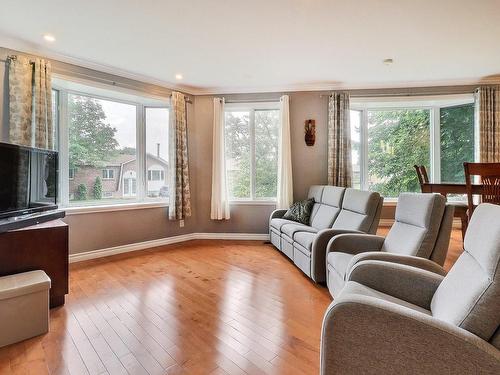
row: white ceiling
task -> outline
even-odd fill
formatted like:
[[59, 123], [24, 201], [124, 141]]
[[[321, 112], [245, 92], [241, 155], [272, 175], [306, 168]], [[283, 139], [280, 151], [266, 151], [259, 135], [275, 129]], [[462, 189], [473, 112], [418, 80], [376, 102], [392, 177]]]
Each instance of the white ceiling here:
[[[500, 0], [240, 0], [47, 0], [0, 0], [0, 46], [33, 52], [130, 77], [174, 87], [181, 87], [192, 93], [254, 92], [300, 90], [463, 84], [500, 78]], [[42, 40], [43, 33], [51, 33], [58, 39], [51, 44]], [[388, 67], [381, 62], [386, 58], [394, 58], [394, 64]], [[175, 73], [182, 73], [184, 78], [180, 83], [175, 80]]]

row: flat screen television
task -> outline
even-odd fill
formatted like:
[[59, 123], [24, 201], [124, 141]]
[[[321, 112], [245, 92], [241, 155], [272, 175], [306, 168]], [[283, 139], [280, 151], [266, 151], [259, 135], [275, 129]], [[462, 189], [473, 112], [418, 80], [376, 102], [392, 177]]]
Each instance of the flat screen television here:
[[45, 211], [57, 209], [58, 165], [58, 152], [4, 143], [0, 143], [0, 219], [30, 214]]

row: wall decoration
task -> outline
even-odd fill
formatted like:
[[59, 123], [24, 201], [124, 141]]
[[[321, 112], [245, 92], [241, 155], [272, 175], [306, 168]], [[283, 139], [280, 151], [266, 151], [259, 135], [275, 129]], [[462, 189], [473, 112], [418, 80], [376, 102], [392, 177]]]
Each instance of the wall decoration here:
[[309, 119], [305, 121], [305, 142], [307, 146], [313, 146], [315, 143], [315, 120], [313, 119]]

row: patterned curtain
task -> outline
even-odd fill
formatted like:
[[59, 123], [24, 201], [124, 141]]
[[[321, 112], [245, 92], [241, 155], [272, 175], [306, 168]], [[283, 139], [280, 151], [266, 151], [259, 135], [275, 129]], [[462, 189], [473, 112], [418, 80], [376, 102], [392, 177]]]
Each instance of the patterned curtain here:
[[11, 56], [9, 60], [9, 136], [11, 143], [49, 149], [54, 149], [54, 132], [52, 112], [51, 66], [49, 62], [39, 58], [32, 59], [22, 56]]
[[177, 92], [173, 92], [171, 102], [170, 124], [169, 131], [170, 136], [169, 159], [169, 177], [170, 183], [169, 196], [169, 220], [180, 220], [191, 215], [190, 191], [188, 161], [187, 131], [186, 114], [186, 104], [184, 94]]
[[485, 86], [479, 88], [477, 92], [477, 111], [479, 124], [480, 140], [480, 162], [500, 162], [500, 86]]
[[331, 185], [345, 187], [350, 187], [352, 183], [351, 143], [350, 130], [350, 101], [349, 94], [344, 92], [335, 92], [330, 95], [328, 109], [328, 184]]

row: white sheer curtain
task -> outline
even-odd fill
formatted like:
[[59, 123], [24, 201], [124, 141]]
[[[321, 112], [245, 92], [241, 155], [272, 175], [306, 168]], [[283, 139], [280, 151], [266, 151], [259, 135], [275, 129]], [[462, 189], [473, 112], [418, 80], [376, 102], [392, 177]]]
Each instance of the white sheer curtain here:
[[277, 191], [277, 200], [276, 209], [288, 209], [293, 202], [293, 184], [292, 173], [291, 150], [290, 122], [289, 107], [289, 99], [288, 95], [283, 95], [280, 99], [280, 126], [279, 133], [278, 156], [278, 168]]
[[214, 98], [213, 103], [213, 146], [212, 169], [212, 185], [211, 208], [211, 220], [219, 220], [230, 219], [230, 212], [228, 190], [226, 176], [225, 153], [224, 122], [224, 98]]

